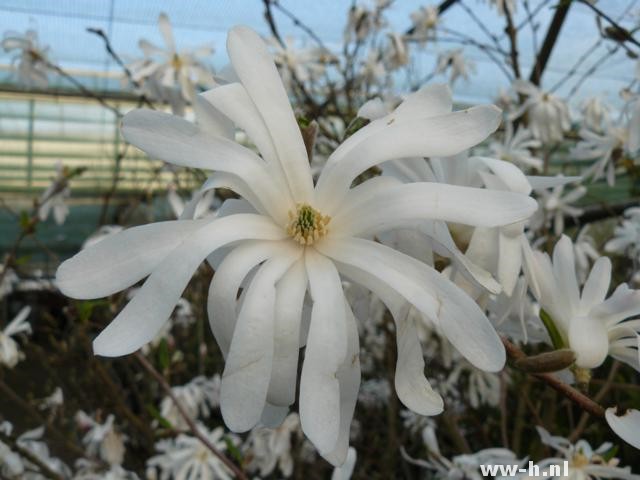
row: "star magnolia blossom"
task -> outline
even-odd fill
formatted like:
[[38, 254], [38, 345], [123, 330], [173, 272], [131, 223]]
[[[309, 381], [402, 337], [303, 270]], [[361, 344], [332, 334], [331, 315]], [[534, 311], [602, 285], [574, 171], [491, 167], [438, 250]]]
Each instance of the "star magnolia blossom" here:
[[628, 364], [639, 372], [638, 340], [640, 333], [640, 319], [626, 320], [640, 313], [640, 290], [632, 290], [622, 283], [609, 298], [605, 300], [611, 282], [611, 261], [606, 257], [601, 257], [594, 263], [581, 292], [577, 280], [573, 246], [569, 237], [563, 235], [554, 248], [552, 260], [546, 253], [532, 252], [530, 257], [531, 261], [525, 264], [529, 270], [530, 283], [536, 287], [531, 289], [544, 310], [551, 316], [564, 344], [575, 352], [577, 367], [591, 369], [600, 366], [608, 355]]
[[[236, 27], [230, 32], [227, 44], [230, 59], [240, 81], [207, 91], [197, 104], [200, 125], [158, 111], [134, 110], [122, 119], [125, 138], [152, 156], [178, 165], [215, 170], [201, 191], [221, 187], [232, 188], [246, 200], [227, 200], [215, 219], [169, 221], [132, 228], [104, 240], [63, 263], [56, 274], [59, 288], [74, 298], [97, 298], [115, 293], [148, 276], [140, 291], [94, 342], [94, 353], [106, 356], [127, 355], [153, 339], [168, 318], [194, 272], [208, 255], [217, 268], [209, 292], [208, 309], [212, 331], [226, 360], [221, 389], [221, 412], [231, 431], [248, 431], [259, 422], [277, 426], [295, 400], [299, 347], [307, 345], [300, 383], [299, 409], [302, 429], [324, 457], [336, 465], [344, 462], [360, 379], [358, 329], [342, 288], [341, 274], [371, 289], [385, 301], [396, 317], [399, 355], [395, 389], [403, 402], [421, 414], [438, 414], [443, 408], [442, 400], [423, 376], [424, 363], [413, 325], [403, 322], [401, 311], [408, 302], [441, 327], [442, 332], [467, 359], [482, 370], [499, 371], [505, 362], [504, 348], [489, 321], [473, 300], [431, 267], [369, 239], [378, 232], [410, 226], [425, 218], [490, 227], [522, 221], [534, 211], [536, 203], [524, 195], [423, 182], [403, 186], [377, 178], [350, 189], [353, 180], [366, 169], [389, 159], [417, 156], [452, 155], [481, 141], [497, 128], [501, 112], [491, 105], [452, 113], [451, 93], [445, 86], [426, 87], [409, 96], [396, 110], [355, 133], [330, 156], [314, 188], [303, 139], [279, 75], [262, 39], [248, 27]], [[221, 136], [224, 121], [232, 121], [251, 137], [263, 157]], [[309, 324], [303, 321], [303, 303], [307, 288], [313, 301]], [[247, 276], [242, 298], [237, 302], [237, 292]]]
[[0, 330], [0, 364], [12, 368], [25, 356], [20, 351], [17, 343], [12, 337], [21, 333], [31, 333], [31, 326], [26, 320], [30, 313], [31, 309], [29, 306], [24, 306], [12, 321], [2, 330]]
[[49, 68], [47, 58], [49, 47], [44, 47], [39, 45], [37, 32], [34, 30], [28, 30], [23, 34], [11, 31], [6, 31], [0, 44], [0, 46], [9, 54], [13, 53], [11, 64], [15, 66], [16, 72], [20, 81], [31, 87], [46, 88], [48, 83], [47, 73]]

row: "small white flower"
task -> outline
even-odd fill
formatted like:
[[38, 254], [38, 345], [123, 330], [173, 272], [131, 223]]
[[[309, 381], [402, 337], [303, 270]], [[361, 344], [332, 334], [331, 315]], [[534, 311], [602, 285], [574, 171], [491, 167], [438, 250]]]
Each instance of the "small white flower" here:
[[[211, 409], [219, 406], [220, 388], [220, 376], [216, 374], [209, 379], [203, 376], [196, 377], [186, 384], [182, 386], [174, 386], [171, 390], [186, 412], [191, 420], [195, 420], [200, 416], [206, 417], [210, 414]], [[162, 401], [160, 407], [160, 415], [165, 419], [170, 422], [173, 427], [179, 430], [188, 430], [188, 424], [182, 416], [171, 398], [167, 396]]]
[[[188, 480], [196, 478], [213, 478], [221, 480], [229, 480], [233, 477], [232, 473], [225, 464], [204, 445], [198, 438], [180, 433], [176, 438], [163, 440], [156, 443], [156, 450], [160, 453], [147, 461], [147, 469], [160, 469], [160, 480]], [[204, 426], [199, 426], [199, 430], [218, 451], [223, 452], [227, 451], [227, 444], [224, 437], [224, 431], [221, 426], [209, 432]]]
[[430, 5], [428, 6], [422, 6], [417, 10], [411, 13], [410, 15], [413, 31], [411, 35], [413, 38], [423, 42], [436, 39], [436, 31], [439, 21], [439, 16], [438, 7], [435, 5]]
[[605, 251], [626, 255], [635, 260], [640, 262], [640, 207], [632, 207], [625, 210], [623, 219], [620, 225], [615, 228], [613, 238], [608, 241], [605, 245]]
[[542, 145], [540, 141], [534, 138], [530, 131], [521, 125], [513, 135], [513, 123], [507, 120], [503, 141], [501, 142], [493, 141], [490, 145], [491, 156], [498, 159], [514, 163], [522, 168], [534, 168], [538, 170], [542, 170], [543, 160], [533, 155], [532, 149], [540, 148]]
[[[226, 360], [221, 389], [221, 411], [226, 424], [236, 432], [249, 431], [266, 415], [285, 412], [296, 400], [299, 348], [306, 345], [300, 384], [299, 406], [302, 429], [322, 455], [335, 465], [343, 464], [347, 454], [350, 427], [360, 382], [359, 345], [356, 321], [344, 295], [341, 274], [375, 292], [389, 307], [397, 323], [398, 361], [396, 391], [404, 403], [422, 414], [438, 414], [444, 405], [424, 376], [424, 363], [414, 326], [404, 321], [407, 301], [438, 324], [457, 350], [479, 368], [495, 372], [502, 368], [506, 357], [501, 341], [483, 312], [465, 293], [430, 266], [372, 240], [378, 232], [411, 227], [421, 220], [432, 219], [492, 228], [525, 220], [537, 206], [533, 200], [521, 194], [423, 182], [403, 185], [375, 178], [351, 189], [355, 177], [376, 164], [398, 158], [453, 155], [483, 140], [498, 127], [501, 112], [489, 105], [452, 113], [451, 90], [439, 85], [425, 87], [412, 94], [390, 114], [372, 122], [348, 138], [332, 153], [314, 186], [305, 146], [282, 81], [263, 41], [248, 27], [236, 27], [230, 31], [227, 46], [231, 61], [240, 81], [209, 90], [196, 103], [199, 125], [158, 111], [135, 110], [123, 119], [124, 138], [153, 156], [177, 164], [216, 171], [200, 192], [219, 187], [232, 188], [245, 200], [226, 200], [215, 219], [169, 221], [136, 227], [108, 238], [61, 264], [56, 279], [61, 291], [77, 298], [98, 298], [120, 291], [149, 276], [135, 297], [93, 343], [95, 353], [114, 357], [133, 352], [151, 340], [163, 326], [196, 269], [208, 257], [217, 268], [209, 291], [208, 308], [210, 325]], [[231, 121], [245, 130], [263, 157], [221, 136], [221, 125]], [[302, 328], [303, 306], [307, 289], [313, 301], [308, 332]], [[210, 254], [228, 246], [223, 260]], [[246, 277], [247, 281], [239, 302], [237, 293]]]
[[[535, 231], [540, 229], [553, 223], [553, 230], [556, 236], [561, 235], [564, 231], [564, 218], [566, 214], [577, 218], [583, 214], [583, 209], [570, 205], [588, 193], [586, 187], [579, 185], [566, 194], [564, 191], [566, 183], [558, 183], [549, 190], [546, 188], [535, 190], [540, 195], [538, 200], [540, 207], [530, 219], [530, 228]], [[558, 180], [562, 179], [562, 175], [557, 175]]]
[[12, 337], [22, 333], [31, 333], [31, 326], [26, 320], [32, 310], [29, 306], [25, 306], [20, 311], [8, 325], [2, 330], [0, 330], [0, 365], [4, 365], [12, 369], [20, 360], [24, 358], [24, 354], [20, 352], [18, 344]]
[[90, 457], [104, 461], [109, 465], [121, 465], [124, 459], [125, 451], [125, 444], [126, 437], [115, 430], [114, 423], [115, 418], [114, 415], [109, 415], [104, 423], [99, 422], [82, 411], [78, 411], [75, 416], [75, 420], [78, 426], [86, 432], [82, 440], [86, 450], [86, 454]]
[[439, 54], [437, 60], [436, 73], [445, 73], [448, 69], [450, 73], [449, 83], [453, 85], [458, 78], [461, 77], [468, 81], [470, 73], [475, 73], [475, 63], [465, 57], [462, 49], [454, 49], [452, 50], [447, 50]]
[[563, 132], [569, 130], [571, 126], [568, 108], [565, 102], [552, 94], [543, 91], [530, 82], [522, 80], [516, 80], [512, 86], [516, 92], [527, 97], [523, 104], [517, 109], [509, 115], [511, 121], [523, 115], [526, 111], [528, 115], [528, 125], [534, 137], [542, 141], [543, 144], [551, 144], [559, 142], [563, 139]]
[[555, 449], [562, 457], [547, 458], [537, 463], [540, 471], [548, 470], [549, 465], [563, 465], [564, 460], [568, 461], [568, 478], [562, 475], [550, 478], [580, 480], [594, 478], [603, 478], [634, 479], [638, 476], [632, 474], [630, 467], [619, 467], [619, 459], [613, 458], [605, 460], [604, 456], [614, 447], [612, 443], [604, 443], [594, 450], [586, 440], [579, 440], [574, 444], [562, 437], [550, 435], [543, 427], [535, 426], [543, 443]]
[[66, 177], [64, 168], [61, 161], [56, 161], [56, 176], [51, 183], [43, 193], [40, 198], [40, 203], [38, 209], [38, 215], [41, 221], [46, 221], [50, 213], [53, 212], [53, 216], [57, 225], [62, 225], [69, 213], [69, 208], [65, 202], [71, 194]]
[[601, 97], [595, 96], [587, 99], [581, 104], [584, 126], [588, 129], [597, 132], [601, 132], [603, 124], [609, 123], [609, 119], [610, 109], [608, 105], [602, 102]]
[[540, 252], [532, 252], [531, 261], [527, 266], [531, 283], [537, 285], [532, 290], [541, 306], [550, 316], [561, 337], [561, 342], [576, 353], [576, 365], [582, 368], [591, 369], [600, 366], [608, 355], [628, 364], [639, 372], [638, 335], [640, 335], [640, 319], [627, 320], [631, 317], [640, 314], [640, 290], [630, 290], [626, 284], [621, 284], [609, 298], [605, 300], [611, 282], [611, 261], [606, 257], [600, 257], [594, 264], [582, 290], [580, 292], [576, 271], [574, 252], [572, 243], [568, 236], [563, 235], [554, 248], [552, 261], [548, 254]]
[[394, 33], [387, 33], [388, 42], [386, 47], [382, 54], [386, 67], [391, 71], [395, 70], [409, 63], [409, 53], [408, 48], [402, 35], [394, 32]]
[[293, 473], [294, 463], [292, 455], [292, 437], [301, 435], [299, 418], [297, 414], [291, 413], [283, 420], [281, 425], [273, 429], [258, 427], [251, 431], [245, 447], [247, 451], [246, 456], [249, 460], [248, 469], [252, 471], [259, 471], [262, 477], [272, 474], [278, 468], [283, 476], [287, 479]]
[[294, 77], [299, 81], [305, 83], [315, 79], [322, 75], [325, 70], [325, 62], [334, 60], [328, 52], [318, 48], [297, 48], [295, 44], [295, 37], [287, 36], [284, 40], [284, 46], [274, 39], [270, 42], [274, 53], [274, 60], [280, 71], [285, 86], [292, 88], [292, 81]]
[[6, 31], [0, 44], [6, 53], [13, 54], [11, 63], [16, 70], [20, 82], [25, 84], [30, 87], [46, 88], [48, 84], [47, 74], [49, 69], [47, 56], [49, 48], [39, 45], [37, 32], [33, 30], [28, 30], [23, 34], [11, 31]]

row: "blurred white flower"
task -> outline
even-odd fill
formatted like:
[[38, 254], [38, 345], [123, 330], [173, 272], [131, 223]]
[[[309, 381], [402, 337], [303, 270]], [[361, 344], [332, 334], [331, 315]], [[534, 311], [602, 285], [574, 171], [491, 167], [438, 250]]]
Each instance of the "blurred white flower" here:
[[270, 43], [274, 54], [274, 60], [279, 69], [284, 84], [289, 88], [293, 88], [292, 81], [294, 78], [303, 83], [306, 83], [322, 75], [325, 70], [325, 63], [332, 60], [332, 56], [327, 52], [319, 48], [298, 48], [295, 44], [295, 38], [290, 36], [284, 38], [284, 45], [281, 45], [276, 39], [272, 39]]
[[385, 379], [374, 379], [376, 378], [364, 381], [361, 386], [359, 394], [359, 402], [368, 407], [382, 407], [389, 404], [388, 403], [391, 393], [391, 388], [388, 381]]
[[640, 262], [640, 207], [631, 207], [624, 211], [624, 218], [619, 226], [615, 227], [613, 238], [608, 241], [605, 245], [605, 251], [615, 253], [626, 255], [635, 260]]
[[411, 13], [410, 16], [412, 23], [412, 29], [411, 38], [423, 42], [436, 39], [437, 28], [439, 21], [439, 16], [438, 7], [435, 5], [430, 5], [426, 6], [422, 6], [417, 10]]
[[581, 106], [581, 110], [583, 117], [583, 124], [586, 129], [597, 132], [601, 132], [602, 130], [603, 124], [609, 123], [610, 113], [610, 109], [608, 105], [603, 102], [601, 98], [597, 96], [594, 96], [584, 100]]
[[[542, 442], [556, 450], [562, 456], [549, 458], [537, 462], [540, 471], [549, 470], [549, 465], [563, 465], [564, 460], [568, 461], [568, 478], [562, 475], [550, 478], [557, 479], [567, 478], [576, 480], [580, 479], [601, 478], [634, 479], [638, 476], [632, 474], [630, 467], [619, 467], [619, 459], [614, 457], [606, 459], [608, 453], [614, 448], [613, 444], [607, 442], [594, 450], [586, 440], [579, 440], [574, 444], [565, 438], [558, 436], [553, 436], [546, 430], [540, 426], [536, 426]], [[525, 476], [520, 478], [526, 479], [533, 478]]]
[[7, 326], [2, 330], [0, 330], [0, 364], [12, 369], [18, 362], [24, 358], [24, 354], [20, 351], [17, 343], [12, 337], [22, 333], [31, 334], [31, 326], [26, 320], [31, 311], [31, 307], [25, 305]]
[[504, 136], [502, 142], [495, 141], [491, 142], [489, 148], [492, 156], [498, 159], [514, 163], [522, 168], [534, 168], [541, 171], [543, 165], [543, 160], [533, 155], [532, 149], [540, 148], [542, 145], [540, 141], [534, 138], [530, 131], [521, 125], [514, 135], [512, 122], [508, 121], [506, 123]]
[[[535, 190], [539, 195], [538, 201], [541, 206], [531, 218], [529, 223], [532, 230], [536, 231], [553, 223], [553, 231], [556, 236], [560, 236], [564, 231], [564, 218], [566, 214], [576, 218], [582, 215], [584, 211], [580, 208], [570, 205], [583, 197], [587, 192], [586, 186], [579, 185], [566, 194], [564, 191], [566, 184], [561, 182], [550, 189], [544, 188]], [[561, 179], [563, 175], [559, 175], [555, 178]]]
[[0, 271], [0, 276], [3, 276], [0, 280], [0, 301], [6, 296], [13, 292], [15, 285], [19, 283], [19, 278], [16, 274], [15, 271], [5, 264]]
[[291, 413], [282, 421], [281, 425], [273, 429], [261, 427], [257, 427], [252, 430], [245, 445], [249, 471], [258, 471], [261, 477], [271, 475], [278, 468], [283, 476], [287, 478], [291, 476], [294, 466], [294, 460], [292, 456], [292, 437], [301, 435], [299, 416], [295, 413]]
[[[188, 415], [190, 419], [195, 421], [199, 416], [206, 417], [210, 414], [211, 409], [219, 406], [220, 392], [220, 376], [217, 374], [210, 378], [203, 376], [198, 376], [194, 378], [188, 383], [182, 386], [175, 386], [171, 388], [172, 392]], [[171, 398], [167, 396], [162, 400], [160, 407], [160, 415], [165, 419], [170, 422], [173, 428], [180, 430], [187, 430], [189, 426], [186, 421], [182, 416]]]
[[[441, 326], [443, 333], [473, 365], [492, 372], [502, 369], [505, 359], [504, 347], [487, 318], [471, 298], [428, 265], [370, 240], [376, 233], [415, 225], [417, 220], [432, 219], [494, 228], [526, 219], [537, 206], [533, 200], [521, 194], [421, 182], [403, 185], [374, 178], [352, 189], [352, 181], [371, 166], [396, 158], [452, 155], [481, 141], [497, 128], [501, 113], [492, 105], [452, 113], [451, 91], [441, 86], [424, 87], [406, 98], [395, 111], [357, 131], [333, 152], [314, 186], [301, 133], [275, 66], [260, 36], [245, 26], [230, 31], [227, 45], [232, 64], [241, 82], [214, 88], [195, 102], [200, 114], [198, 125], [157, 111], [135, 110], [123, 119], [123, 136], [154, 158], [215, 171], [201, 191], [219, 187], [232, 188], [246, 200], [226, 200], [215, 219], [169, 221], [137, 227], [108, 238], [61, 264], [56, 279], [62, 292], [76, 298], [98, 298], [117, 292], [150, 275], [135, 297], [93, 343], [96, 354], [117, 357], [134, 351], [151, 340], [166, 322], [193, 273], [207, 256], [217, 267], [209, 293], [208, 309], [211, 328], [226, 359], [221, 389], [221, 411], [228, 428], [238, 432], [251, 430], [263, 417], [285, 412], [295, 402], [299, 348], [307, 345], [300, 382], [299, 410], [302, 429], [322, 455], [335, 465], [342, 464], [347, 455], [350, 425], [360, 384], [359, 345], [356, 323], [343, 291], [340, 273], [374, 291], [389, 307], [397, 322], [398, 360], [396, 391], [404, 403], [424, 414], [438, 414], [444, 405], [424, 376], [424, 364], [413, 326], [404, 322], [407, 301]], [[220, 136], [224, 117], [246, 130], [262, 154], [262, 159], [250, 150]], [[300, 335], [303, 303], [308, 286], [313, 303], [307, 337]], [[224, 259], [211, 253], [226, 247]], [[240, 301], [236, 296], [248, 275]]]
[[561, 141], [564, 137], [563, 132], [570, 129], [571, 125], [568, 108], [564, 101], [548, 92], [543, 91], [532, 83], [524, 80], [517, 80], [513, 83], [512, 87], [516, 92], [527, 97], [523, 104], [509, 115], [509, 120], [513, 121], [521, 116], [526, 112], [528, 116], [528, 125], [534, 137], [540, 140], [544, 144], [552, 144]]
[[126, 437], [115, 429], [114, 423], [115, 419], [114, 415], [109, 415], [104, 423], [99, 422], [82, 411], [78, 411], [75, 416], [75, 420], [78, 427], [85, 432], [82, 441], [87, 455], [92, 458], [101, 460], [105, 462], [109, 465], [121, 465], [124, 459]]
[[[214, 478], [221, 480], [231, 480], [233, 475], [226, 465], [203, 444], [198, 438], [189, 435], [181, 434], [174, 438], [162, 440], [156, 443], [156, 450], [161, 453], [147, 460], [147, 468], [152, 470], [160, 469], [160, 480], [185, 480]], [[211, 444], [220, 452], [225, 452], [227, 448], [224, 431], [221, 426], [209, 432], [204, 426], [199, 426], [200, 433], [204, 435]], [[229, 441], [236, 443], [234, 437], [229, 437]]]
[[203, 45], [190, 50], [178, 50], [175, 44], [172, 27], [169, 18], [165, 13], [160, 13], [158, 20], [158, 26], [165, 44], [164, 48], [157, 46], [145, 39], [140, 39], [139, 46], [143, 53], [144, 57], [129, 64], [128, 66], [135, 81], [144, 82], [149, 94], [156, 99], [170, 102], [175, 113], [181, 112], [185, 102], [193, 102], [197, 86], [210, 87], [215, 85], [213, 72], [203, 60], [213, 55], [214, 49], [212, 45]]
[[461, 77], [468, 81], [470, 74], [475, 72], [475, 65], [473, 61], [466, 58], [463, 53], [463, 49], [452, 49], [440, 53], [437, 58], [436, 73], [445, 73], [449, 70], [450, 74], [449, 83], [453, 85], [458, 78]]
[[69, 208], [66, 203], [71, 193], [66, 176], [64, 168], [61, 161], [56, 161], [56, 176], [41, 196], [38, 208], [38, 215], [41, 221], [46, 221], [52, 211], [55, 222], [61, 226], [69, 213]]
[[37, 32], [33, 30], [28, 30], [23, 34], [12, 31], [6, 31], [0, 44], [6, 53], [12, 54], [11, 64], [15, 68], [19, 81], [29, 87], [33, 87], [46, 88], [48, 84], [47, 74], [49, 69], [47, 59], [49, 47], [39, 45]]
[[394, 33], [387, 33], [388, 42], [384, 51], [383, 52], [383, 56], [386, 67], [391, 71], [395, 70], [409, 63], [409, 53], [408, 48], [402, 35], [394, 32]]
[[104, 464], [94, 462], [84, 459], [80, 459], [76, 462], [75, 466], [77, 470], [71, 480], [139, 480], [139, 477], [133, 472], [128, 471], [119, 465], [111, 465], [106, 469], [104, 468]]
[[554, 248], [552, 261], [548, 254], [537, 251], [532, 252], [531, 261], [527, 266], [532, 290], [541, 306], [550, 316], [560, 336], [559, 341], [576, 353], [576, 366], [587, 369], [592, 369], [601, 365], [608, 355], [628, 364], [636, 370], [640, 372], [640, 361], [638, 351], [638, 335], [640, 335], [640, 319], [627, 320], [631, 317], [640, 314], [640, 290], [630, 290], [626, 284], [621, 284], [609, 298], [605, 300], [611, 282], [611, 261], [606, 257], [600, 257], [593, 266], [581, 291], [577, 279], [573, 246], [569, 237], [563, 235]]
[[42, 400], [39, 406], [40, 410], [56, 409], [64, 404], [64, 398], [63, 391], [60, 387], [56, 387], [53, 393], [47, 397]]

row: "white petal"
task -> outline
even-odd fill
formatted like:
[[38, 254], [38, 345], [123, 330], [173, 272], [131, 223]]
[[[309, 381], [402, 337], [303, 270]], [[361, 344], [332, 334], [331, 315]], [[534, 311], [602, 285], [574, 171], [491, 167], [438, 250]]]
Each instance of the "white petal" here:
[[285, 419], [289, 411], [288, 407], [284, 407], [272, 405], [267, 401], [266, 403], [260, 419], [260, 423], [264, 426], [268, 428], [276, 428], [280, 426]]
[[317, 244], [318, 250], [340, 262], [351, 265], [376, 277], [398, 292], [417, 308], [440, 326], [443, 332], [460, 353], [478, 368], [488, 371], [498, 371], [504, 366], [505, 358], [504, 348], [492, 325], [478, 306], [467, 294], [431, 267], [385, 246], [366, 240], [355, 238], [332, 240], [326, 238]]
[[198, 126], [179, 117], [151, 110], [139, 109], [126, 114], [122, 122], [122, 132], [126, 140], [144, 151], [150, 156], [181, 166], [221, 171], [236, 175], [246, 183], [272, 215], [280, 222], [286, 222], [289, 205], [284, 204], [277, 179], [270, 175], [263, 161], [248, 149], [232, 141], [203, 132]]
[[523, 234], [521, 233], [516, 236], [511, 235], [500, 228], [499, 237], [498, 277], [498, 278], [503, 287], [506, 294], [510, 296], [515, 286], [522, 266], [522, 256], [521, 237]]
[[575, 352], [576, 356], [575, 362], [579, 367], [592, 369], [601, 365], [604, 361], [608, 353], [609, 347], [609, 341], [606, 327], [602, 319], [589, 315], [584, 316], [578, 316], [571, 319], [569, 327], [569, 347]]
[[600, 257], [594, 264], [586, 281], [582, 293], [580, 303], [581, 311], [586, 313], [590, 311], [592, 307], [596, 306], [604, 301], [610, 285], [611, 277], [611, 262], [608, 257]]
[[512, 163], [487, 157], [471, 157], [471, 159], [477, 158], [490, 168], [496, 176], [498, 176], [507, 186], [510, 191], [520, 193], [525, 195], [529, 195], [532, 189], [532, 188], [527, 178], [519, 168]]
[[497, 191], [435, 183], [412, 183], [385, 187], [381, 186], [375, 196], [368, 195], [364, 202], [357, 201], [338, 213], [332, 220], [329, 227], [334, 235], [347, 236], [378, 232], [409, 225], [419, 220], [440, 220], [477, 226], [491, 227], [509, 224], [525, 219], [537, 209], [536, 201], [524, 195], [503, 191]]
[[398, 293], [391, 289], [377, 278], [349, 265], [338, 263], [338, 269], [352, 280], [364, 286], [376, 294], [385, 304], [393, 316], [396, 326], [396, 337], [398, 354], [395, 373], [395, 387], [398, 397], [406, 407], [422, 415], [435, 415], [441, 413], [443, 409], [443, 401], [439, 394], [433, 390], [425, 376], [424, 371], [425, 365], [421, 347], [414, 323], [408, 316], [410, 305]]
[[359, 354], [359, 341], [356, 320], [345, 298], [345, 306], [347, 329], [347, 354], [337, 374], [340, 392], [340, 423], [338, 440], [333, 450], [322, 456], [335, 466], [340, 466], [347, 460], [349, 447], [350, 429], [357, 401], [361, 376]]
[[304, 299], [307, 288], [307, 277], [304, 262], [299, 259], [283, 277], [277, 285], [273, 367], [269, 386], [268, 401], [275, 405], [287, 406], [295, 403], [296, 386], [299, 349], [300, 330]]
[[312, 249], [307, 248], [305, 258], [313, 304], [312, 315], [301, 378], [299, 400], [299, 408], [302, 430], [323, 456], [334, 449], [338, 441], [340, 430], [340, 387], [337, 375], [347, 354], [347, 332], [344, 303], [344, 296], [339, 276], [332, 262]]
[[283, 242], [249, 241], [231, 251], [222, 261], [216, 270], [210, 285], [207, 304], [207, 310], [211, 329], [224, 357], [227, 357], [236, 321], [236, 308], [238, 291], [244, 279], [254, 267], [271, 257], [285, 252], [289, 247]]
[[331, 480], [350, 480], [354, 470], [357, 457], [357, 452], [353, 447], [349, 447], [347, 457], [344, 463], [339, 468], [335, 468], [331, 476]]
[[608, 326], [614, 325], [627, 318], [640, 314], [640, 290], [630, 290], [625, 284], [621, 284], [616, 290], [612, 296], [604, 302], [593, 309], [591, 314], [599, 317], [605, 320]]
[[233, 124], [228, 117], [205, 100], [204, 94], [200, 94], [195, 96], [193, 104], [193, 108], [195, 113], [197, 122], [201, 129], [213, 135], [233, 140], [235, 131]]
[[227, 48], [230, 59], [237, 74], [259, 112], [270, 133], [280, 161], [296, 202], [309, 202], [312, 193], [313, 184], [307, 155], [300, 130], [294, 115], [286, 92], [272, 58], [261, 38], [250, 27], [236, 26], [228, 33]]
[[565, 235], [562, 236], [554, 248], [553, 255], [553, 271], [557, 282], [557, 286], [560, 290], [555, 295], [561, 294], [566, 302], [570, 311], [565, 313], [565, 318], [570, 318], [574, 313], [578, 311], [579, 303], [579, 291], [576, 273], [573, 246], [572, 241]]
[[149, 275], [155, 267], [183, 241], [211, 220], [186, 220], [161, 222], [131, 228], [107, 237], [100, 242], [80, 252], [60, 265], [56, 274], [56, 285], [67, 296], [80, 299], [90, 299], [104, 297], [125, 289]]
[[444, 115], [411, 121], [396, 121], [375, 135], [370, 136], [350, 150], [342, 159], [336, 160], [335, 152], [329, 159], [318, 181], [317, 190], [319, 205], [331, 212], [342, 199], [355, 177], [370, 167], [388, 160], [408, 157], [441, 156], [451, 156], [479, 143], [495, 130], [500, 122], [500, 110], [492, 106], [482, 106]]
[[247, 214], [226, 217], [213, 221], [196, 231], [158, 265], [132, 300], [97, 338], [93, 342], [94, 351], [97, 355], [110, 356], [120, 356], [133, 352], [152, 339], [162, 327], [169, 317], [193, 273], [208, 254], [226, 244], [243, 239], [254, 239], [277, 240], [285, 237], [287, 233], [264, 217]]
[[235, 432], [244, 432], [254, 427], [260, 421], [265, 405], [272, 368], [276, 294], [275, 284], [303, 251], [292, 246], [289, 255], [275, 257], [269, 260], [258, 270], [245, 295], [243, 304], [239, 313], [224, 371], [222, 378], [220, 396], [221, 413], [228, 428]]
[[172, 26], [168, 17], [163, 11], [159, 16], [158, 23], [159, 28], [165, 42], [165, 44], [171, 52], [176, 52], [176, 48], [173, 36]]
[[640, 450], [640, 411], [633, 409], [629, 409], [621, 416], [616, 415], [616, 407], [612, 407], [605, 410], [605, 417], [610, 427], [618, 436], [631, 445]]

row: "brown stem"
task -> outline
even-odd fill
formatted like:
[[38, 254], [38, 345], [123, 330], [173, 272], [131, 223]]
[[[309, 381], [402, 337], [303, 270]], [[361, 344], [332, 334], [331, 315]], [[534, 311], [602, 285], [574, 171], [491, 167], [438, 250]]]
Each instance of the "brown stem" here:
[[39, 473], [48, 478], [55, 480], [64, 480], [64, 477], [50, 468], [37, 456], [29, 450], [19, 445], [17, 439], [11, 436], [6, 434], [0, 430], [0, 441], [10, 446], [10, 448], [16, 452], [39, 469]]
[[556, 42], [562, 26], [565, 20], [572, 1], [568, 0], [560, 3], [557, 8], [550, 25], [540, 50], [537, 56], [536, 61], [529, 79], [533, 84], [540, 85], [541, 78], [545, 68]]
[[510, 53], [511, 65], [516, 79], [519, 79], [521, 76], [519, 65], [519, 55], [517, 45], [517, 31], [514, 25], [510, 9], [507, 7], [505, 7], [505, 15], [507, 24], [506, 31], [509, 38], [510, 44]]
[[214, 446], [200, 431], [194, 422], [187, 413], [182, 405], [173, 392], [170, 386], [164, 378], [140, 352], [135, 353], [136, 358], [143, 367], [160, 385], [165, 392], [171, 399], [175, 405], [178, 411], [187, 424], [192, 434], [201, 441], [204, 446], [208, 449], [230, 469], [236, 477], [242, 480], [249, 480], [243, 471]]

